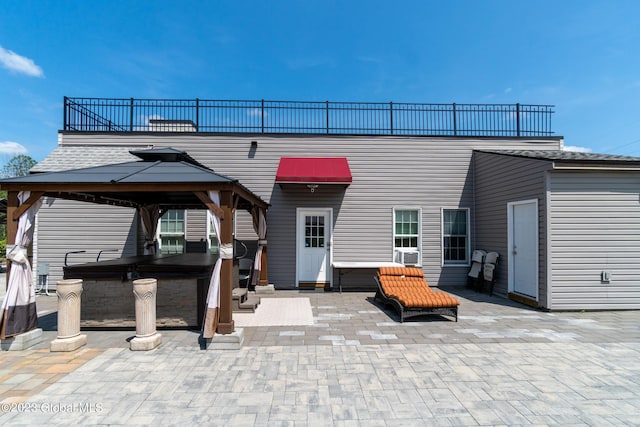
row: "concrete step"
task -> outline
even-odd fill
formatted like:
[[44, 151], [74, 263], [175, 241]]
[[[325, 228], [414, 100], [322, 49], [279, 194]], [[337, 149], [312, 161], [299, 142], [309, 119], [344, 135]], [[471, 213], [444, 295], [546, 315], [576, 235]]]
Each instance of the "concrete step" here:
[[232, 300], [234, 300], [234, 305], [236, 300], [238, 303], [242, 303], [246, 301], [248, 293], [248, 289], [246, 288], [234, 288], [232, 291]]
[[253, 294], [248, 294], [247, 298], [244, 302], [240, 302], [236, 305], [234, 300], [233, 311], [238, 312], [254, 312], [260, 302], [260, 298]]

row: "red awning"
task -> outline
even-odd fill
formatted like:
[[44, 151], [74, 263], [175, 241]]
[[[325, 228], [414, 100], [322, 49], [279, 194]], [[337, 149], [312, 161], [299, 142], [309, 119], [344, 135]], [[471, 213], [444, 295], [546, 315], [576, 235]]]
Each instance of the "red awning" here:
[[280, 184], [290, 183], [297, 184], [344, 184], [349, 185], [352, 181], [352, 176], [347, 159], [343, 157], [337, 158], [304, 158], [282, 157], [276, 175], [276, 182]]

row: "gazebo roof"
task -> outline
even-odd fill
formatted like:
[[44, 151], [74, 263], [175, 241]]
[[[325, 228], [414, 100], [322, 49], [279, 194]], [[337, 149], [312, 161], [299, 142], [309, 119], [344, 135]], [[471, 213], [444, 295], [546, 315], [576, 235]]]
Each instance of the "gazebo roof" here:
[[255, 204], [265, 208], [269, 205], [238, 182], [239, 180], [219, 174], [199, 163], [185, 152], [171, 148], [157, 148], [129, 152], [142, 160], [107, 165], [53, 172], [31, 174], [26, 176], [0, 180], [0, 188], [10, 191], [28, 190], [34, 192], [41, 192], [46, 196], [121, 206], [134, 207], [155, 204], [168, 209], [204, 209], [202, 198], [203, 193], [212, 190], [230, 190], [239, 196], [238, 206], [245, 209]]

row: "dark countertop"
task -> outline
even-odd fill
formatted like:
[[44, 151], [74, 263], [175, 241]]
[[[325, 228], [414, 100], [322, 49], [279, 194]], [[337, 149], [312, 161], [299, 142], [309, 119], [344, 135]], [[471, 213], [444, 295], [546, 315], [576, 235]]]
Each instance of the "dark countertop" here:
[[133, 256], [89, 263], [64, 266], [64, 278], [95, 279], [120, 279], [125, 280], [140, 277], [186, 277], [190, 278], [209, 277], [218, 256], [205, 253], [190, 253], [186, 254], [151, 255]]

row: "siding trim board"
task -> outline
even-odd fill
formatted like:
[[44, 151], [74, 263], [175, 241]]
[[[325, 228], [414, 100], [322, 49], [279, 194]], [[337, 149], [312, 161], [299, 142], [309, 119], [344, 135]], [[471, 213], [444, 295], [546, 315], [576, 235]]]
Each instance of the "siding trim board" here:
[[589, 171], [599, 170], [602, 171], [640, 171], [640, 167], [623, 165], [618, 166], [602, 165], [585, 165], [579, 166], [554, 163], [554, 169], [559, 170], [566, 170]]
[[[545, 253], [549, 255], [544, 260], [546, 269], [545, 274], [545, 279], [546, 287], [545, 285], [541, 294], [545, 298], [541, 305], [552, 311], [554, 307], [554, 302], [552, 296], [552, 292], [554, 284], [552, 271], [553, 273], [552, 256], [552, 236], [549, 236], [549, 238], [545, 239]], [[544, 214], [545, 230], [550, 234], [551, 226], [551, 175], [551, 171], [544, 171], [545, 185], [545, 193]]]

